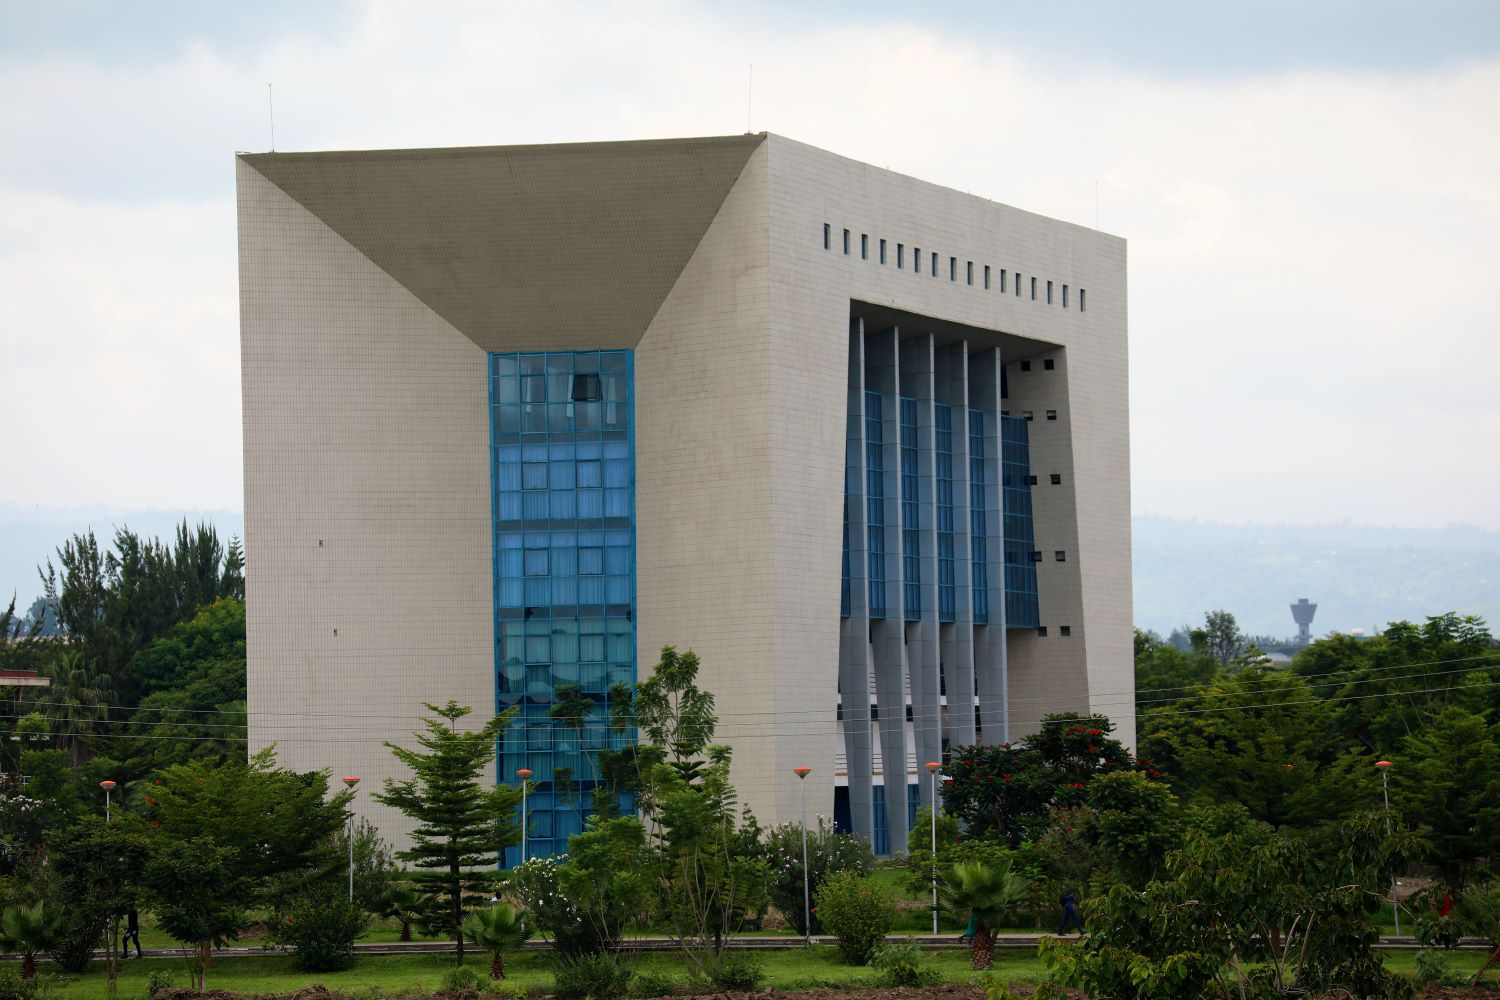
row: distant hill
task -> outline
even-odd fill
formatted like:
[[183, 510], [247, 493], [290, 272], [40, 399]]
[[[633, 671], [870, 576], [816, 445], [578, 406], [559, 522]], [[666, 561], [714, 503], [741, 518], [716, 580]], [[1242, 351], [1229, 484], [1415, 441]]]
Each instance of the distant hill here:
[[1382, 627], [1389, 620], [1422, 618], [1448, 611], [1481, 615], [1500, 631], [1500, 532], [1459, 525], [1435, 529], [1378, 528], [1347, 523], [1229, 525], [1154, 517], [1133, 518], [1135, 621], [1165, 635], [1183, 623], [1201, 624], [1204, 611], [1221, 607], [1234, 613], [1243, 631], [1284, 637], [1296, 633], [1288, 606], [1302, 596], [1320, 605], [1313, 626], [1314, 634]]

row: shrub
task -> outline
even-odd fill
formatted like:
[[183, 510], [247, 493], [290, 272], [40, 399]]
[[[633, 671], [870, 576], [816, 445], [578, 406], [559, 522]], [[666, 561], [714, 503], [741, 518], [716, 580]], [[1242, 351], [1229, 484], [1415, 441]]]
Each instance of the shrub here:
[[158, 991], [173, 988], [175, 984], [173, 975], [164, 970], [156, 969], [149, 972], [145, 991], [145, 1000], [151, 1000]]
[[636, 973], [631, 990], [632, 996], [643, 999], [667, 996], [676, 992], [679, 983], [676, 977], [654, 970], [644, 970]]
[[1445, 982], [1451, 974], [1446, 957], [1441, 951], [1430, 947], [1424, 947], [1417, 951], [1415, 958], [1415, 979], [1419, 984], [1424, 985]]
[[879, 950], [871, 964], [880, 974], [881, 984], [888, 987], [923, 987], [935, 985], [941, 977], [937, 969], [927, 962], [925, 953], [915, 944], [907, 943], [887, 946]]
[[758, 990], [765, 979], [764, 967], [759, 959], [747, 953], [741, 952], [725, 952], [707, 966], [706, 971], [713, 984], [721, 990], [751, 992]]
[[295, 965], [303, 971], [324, 972], [348, 969], [355, 960], [354, 942], [367, 926], [367, 915], [340, 894], [324, 894], [320, 892], [300, 897], [272, 920], [269, 936], [274, 944], [292, 949]]
[[0, 1000], [35, 1000], [42, 992], [42, 986], [36, 978], [23, 978], [15, 966], [7, 964], [0, 971]]
[[[783, 824], [771, 830], [766, 839], [766, 855], [772, 869], [772, 879], [769, 890], [770, 901], [796, 929], [799, 934], [808, 933], [804, 927], [802, 845], [802, 828], [800, 824]], [[807, 838], [809, 889], [814, 895], [829, 876], [845, 871], [868, 872], [873, 864], [873, 855], [868, 844], [854, 836], [837, 832], [820, 817], [816, 831], [809, 829]], [[812, 914], [812, 934], [823, 933], [823, 928], [816, 914]]]
[[830, 877], [818, 891], [816, 899], [817, 913], [824, 927], [837, 938], [839, 949], [846, 963], [856, 965], [867, 965], [872, 955], [884, 942], [884, 937], [893, 926], [897, 915], [896, 904], [890, 892], [870, 879], [854, 871], [845, 871]]
[[588, 997], [597, 1000], [625, 996], [629, 989], [633, 973], [609, 952], [574, 956], [560, 955], [554, 967], [554, 992], [562, 1000], [583, 1000]]
[[457, 966], [446, 971], [442, 979], [442, 991], [453, 993], [478, 992], [486, 986], [477, 973], [471, 968], [467, 966]]
[[610, 950], [618, 944], [618, 926], [612, 926], [590, 919], [562, 892], [560, 864], [555, 858], [529, 859], [511, 872], [509, 886], [520, 899], [528, 914], [545, 936], [549, 936], [560, 955], [572, 957], [597, 954]]

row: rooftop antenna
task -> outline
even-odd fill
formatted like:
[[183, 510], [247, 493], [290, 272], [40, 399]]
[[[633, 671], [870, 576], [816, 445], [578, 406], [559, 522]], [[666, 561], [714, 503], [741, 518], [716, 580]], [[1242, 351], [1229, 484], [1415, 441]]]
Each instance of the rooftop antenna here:
[[746, 134], [750, 134], [752, 130], [751, 125], [752, 118], [751, 113], [753, 97], [753, 63], [749, 65], [747, 89], [747, 125]]
[[274, 152], [275, 148], [274, 117], [274, 104], [272, 90], [272, 84], [268, 82], [268, 106], [270, 119], [271, 151]]

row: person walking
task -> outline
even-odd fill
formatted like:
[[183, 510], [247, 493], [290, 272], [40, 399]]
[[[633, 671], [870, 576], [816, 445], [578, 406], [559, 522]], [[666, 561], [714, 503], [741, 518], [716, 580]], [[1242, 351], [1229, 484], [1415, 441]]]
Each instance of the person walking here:
[[128, 958], [129, 945], [133, 940], [138, 958], [143, 958], [143, 952], [141, 947], [138, 909], [132, 906], [126, 914], [126, 928], [121, 944], [122, 958]]
[[1077, 911], [1077, 900], [1071, 888], [1065, 890], [1060, 899], [1060, 903], [1063, 909], [1063, 913], [1057, 933], [1060, 937], [1065, 934], [1070, 924], [1075, 926], [1080, 936], [1084, 931], [1084, 924]]

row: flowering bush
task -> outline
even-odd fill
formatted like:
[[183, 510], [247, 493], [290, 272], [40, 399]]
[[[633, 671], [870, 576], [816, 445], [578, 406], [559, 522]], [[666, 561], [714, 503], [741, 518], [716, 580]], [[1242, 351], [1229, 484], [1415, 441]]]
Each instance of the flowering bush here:
[[364, 930], [368, 921], [365, 913], [347, 900], [343, 894], [318, 891], [297, 899], [287, 908], [275, 914], [269, 924], [269, 936], [273, 943], [292, 950], [296, 966], [305, 971], [322, 972], [344, 970], [354, 963], [354, 941]]
[[[771, 830], [766, 841], [767, 858], [772, 868], [772, 880], [769, 891], [770, 901], [802, 935], [808, 933], [804, 925], [804, 913], [802, 849], [802, 828], [800, 824], [783, 824]], [[815, 894], [828, 878], [837, 873], [848, 871], [864, 874], [873, 866], [873, 855], [867, 843], [851, 835], [837, 832], [820, 816], [817, 829], [807, 831], [807, 847], [810, 893]], [[818, 914], [812, 914], [812, 934], [824, 933]]]

